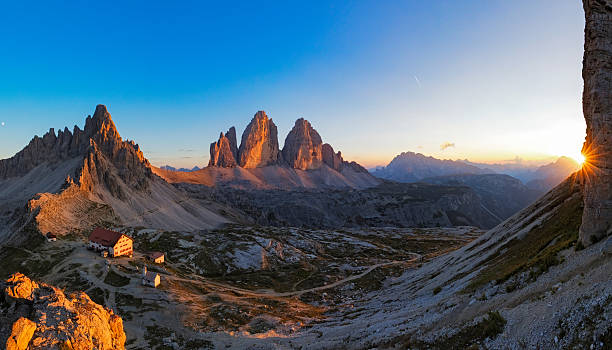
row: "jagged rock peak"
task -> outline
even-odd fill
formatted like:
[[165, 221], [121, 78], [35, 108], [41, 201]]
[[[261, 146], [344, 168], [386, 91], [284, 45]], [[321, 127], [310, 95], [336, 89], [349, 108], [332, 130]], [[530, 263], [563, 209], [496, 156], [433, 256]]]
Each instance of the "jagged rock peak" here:
[[0, 311], [0, 339], [7, 349], [53, 349], [57, 348], [84, 349], [124, 349], [126, 337], [123, 327], [122, 319], [111, 310], [94, 303], [85, 293], [81, 292], [66, 295], [61, 289], [42, 283], [36, 283], [23, 274], [16, 273], [5, 282], [0, 282]]
[[217, 142], [210, 143], [210, 157], [209, 166], [226, 167], [237, 167], [237, 158], [236, 135], [235, 128], [231, 127], [225, 134], [221, 133]]
[[85, 123], [85, 132], [88, 137], [95, 137], [99, 135], [97, 142], [104, 143], [108, 142], [117, 143], [121, 141], [121, 138], [112, 119], [112, 118], [105, 105], [99, 104], [96, 107], [93, 117], [88, 116]]
[[41, 138], [37, 136], [32, 139], [28, 145], [14, 156], [8, 159], [0, 160], [0, 179], [4, 178], [22, 176], [38, 166], [44, 164], [52, 165], [75, 158], [82, 158], [85, 163], [70, 176], [83, 185], [79, 180], [84, 180], [83, 174], [97, 175], [98, 179], [88, 179], [85, 187], [90, 188], [90, 184], [105, 182], [107, 186], [112, 182], [110, 174], [111, 168], [117, 169], [116, 173], [127, 186], [145, 189], [147, 181], [152, 175], [149, 162], [144, 156], [138, 145], [133, 142], [123, 141], [118, 133], [110, 115], [104, 105], [98, 105], [93, 116], [87, 117], [84, 130], [74, 127], [74, 132], [70, 133], [67, 128], [55, 135], [53, 128]]
[[592, 244], [612, 232], [612, 104], [612, 89], [610, 83], [612, 79], [612, 67], [611, 63], [612, 51], [612, 0], [583, 0], [585, 15], [585, 37], [583, 67], [582, 75], [584, 80], [583, 101], [583, 110], [587, 128], [587, 134], [582, 151], [586, 159], [582, 169], [585, 184], [583, 192], [584, 196], [584, 208], [580, 233], [580, 238], [584, 245]]
[[343, 159], [340, 150], [335, 154], [333, 148], [330, 144], [326, 143], [322, 145], [322, 159], [325, 164], [336, 171], [341, 172], [344, 164], [344, 160]]
[[283, 158], [288, 164], [294, 168], [304, 170], [315, 169], [320, 168], [323, 162], [322, 157], [322, 141], [320, 136], [307, 120], [300, 118], [295, 122], [294, 126], [285, 139], [285, 143], [282, 152]]
[[240, 147], [238, 153], [239, 162], [238, 163], [241, 167], [248, 168], [255, 168], [278, 164], [280, 156], [279, 151], [277, 131], [277, 127], [264, 111], [258, 111], [246, 128], [242, 136]]
[[226, 132], [225, 136], [228, 140], [230, 144], [230, 148], [236, 160], [238, 157], [238, 150], [236, 128], [233, 126]]

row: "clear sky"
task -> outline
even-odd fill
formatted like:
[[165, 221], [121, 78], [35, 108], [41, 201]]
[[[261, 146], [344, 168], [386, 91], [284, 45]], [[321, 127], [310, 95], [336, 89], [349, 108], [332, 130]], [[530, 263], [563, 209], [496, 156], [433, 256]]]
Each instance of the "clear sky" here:
[[444, 158], [468, 158], [475, 161], [499, 161], [513, 158], [538, 159], [560, 155], [577, 156], [586, 131], [581, 109], [581, 69], [584, 19], [580, 0], [410, 0], [402, 1], [247, 1], [243, 2], [201, 1], [77, 1], [58, 4], [14, 1], [3, 4], [0, 22], [0, 158], [8, 158], [25, 146], [34, 134], [41, 135], [51, 127], [83, 126], [85, 115], [93, 113], [96, 104], [106, 104], [122, 136], [136, 141], [153, 164], [181, 166], [206, 165], [210, 145], [221, 132], [235, 124], [239, 137], [256, 110], [265, 110], [278, 126], [280, 146], [297, 117], [308, 118], [324, 139], [347, 158], [369, 166], [385, 164], [401, 151], [414, 151]]

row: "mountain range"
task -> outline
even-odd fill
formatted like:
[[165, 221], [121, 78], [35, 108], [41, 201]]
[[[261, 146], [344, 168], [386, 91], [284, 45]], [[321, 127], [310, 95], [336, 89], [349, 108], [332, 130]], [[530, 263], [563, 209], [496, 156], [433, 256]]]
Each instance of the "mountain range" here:
[[430, 177], [469, 174], [505, 174], [518, 179], [529, 188], [543, 193], [551, 189], [580, 168], [579, 164], [567, 157], [560, 157], [554, 162], [540, 166], [524, 165], [519, 163], [497, 164], [474, 163], [467, 160], [443, 160], [413, 152], [403, 152], [392, 160], [387, 166], [374, 169], [370, 172], [376, 177], [403, 182], [417, 182]]
[[[41, 137], [35, 136], [26, 147], [11, 158], [0, 160], [0, 236], [3, 240], [17, 232], [33, 230], [63, 234], [84, 230], [97, 225], [114, 223], [177, 230], [207, 229], [229, 222], [281, 225], [331, 227], [354, 226], [425, 226], [472, 225], [487, 228], [495, 225], [536, 198], [525, 190], [516, 192], [512, 186], [502, 187], [501, 192], [483, 191], [477, 177], [465, 182], [433, 180], [428, 184], [394, 184], [373, 176], [359, 164], [347, 161], [327, 143], [323, 143], [322, 138], [307, 120], [299, 118], [286, 138], [283, 149], [279, 149], [275, 123], [262, 111], [257, 112], [243, 133], [238, 146], [235, 128], [231, 128], [210, 145], [210, 162], [207, 167], [186, 172], [152, 166], [135, 142], [123, 140], [105, 106], [98, 105], [93, 115], [86, 118], [84, 129], [75, 126], [72, 131], [51, 129]], [[432, 176], [440, 172], [430, 171], [418, 174]], [[463, 168], [478, 171], [476, 167], [463, 164]], [[338, 197], [344, 197], [342, 206], [337, 204]], [[457, 163], [446, 161], [449, 166]]]

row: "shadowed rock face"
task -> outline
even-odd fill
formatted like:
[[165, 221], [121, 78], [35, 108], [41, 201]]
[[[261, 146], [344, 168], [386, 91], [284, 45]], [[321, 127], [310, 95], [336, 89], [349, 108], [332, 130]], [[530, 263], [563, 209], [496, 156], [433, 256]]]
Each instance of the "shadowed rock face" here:
[[279, 160], [279, 150], [277, 132], [276, 126], [270, 118], [262, 111], [258, 111], [253, 118], [243, 133], [240, 148], [238, 153], [239, 157], [239, 165], [244, 168], [255, 168], [278, 164]]
[[284, 147], [282, 151], [283, 158], [291, 167], [302, 170], [315, 169], [319, 168], [322, 164], [322, 141], [320, 136], [307, 120], [300, 118], [295, 123], [293, 128], [286, 137]]
[[218, 141], [210, 145], [210, 157], [209, 166], [226, 167], [237, 167], [237, 156], [236, 137], [235, 128], [233, 127], [225, 134], [221, 133]]
[[583, 152], [587, 159], [582, 171], [584, 176], [585, 185], [584, 190], [584, 209], [580, 237], [582, 242], [586, 245], [612, 232], [612, 161], [611, 157], [612, 143], [612, 95], [611, 91], [612, 83], [612, 0], [583, 0], [586, 19], [585, 36], [585, 48], [583, 64], [584, 91], [583, 96], [583, 110], [587, 128], [587, 135], [583, 148]]
[[342, 170], [344, 161], [340, 151], [335, 154], [333, 148], [330, 144], [326, 143], [322, 147], [322, 158], [323, 162], [331, 168], [339, 172]]

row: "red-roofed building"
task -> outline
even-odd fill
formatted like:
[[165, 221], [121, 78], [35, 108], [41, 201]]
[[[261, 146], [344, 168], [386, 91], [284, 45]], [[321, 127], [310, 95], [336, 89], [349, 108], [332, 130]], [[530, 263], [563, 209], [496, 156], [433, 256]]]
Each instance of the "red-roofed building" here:
[[96, 227], [89, 236], [89, 248], [99, 251], [108, 251], [110, 256], [115, 257], [126, 255], [131, 256], [133, 253], [133, 239], [121, 233]]

